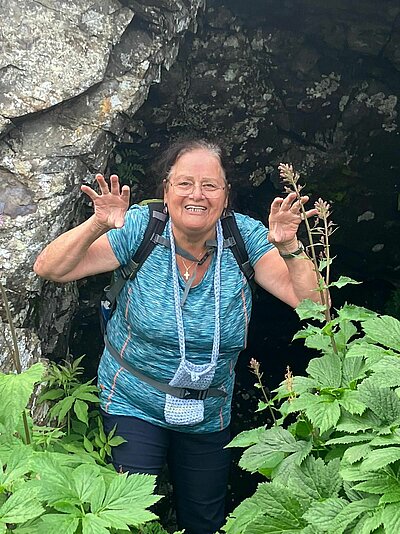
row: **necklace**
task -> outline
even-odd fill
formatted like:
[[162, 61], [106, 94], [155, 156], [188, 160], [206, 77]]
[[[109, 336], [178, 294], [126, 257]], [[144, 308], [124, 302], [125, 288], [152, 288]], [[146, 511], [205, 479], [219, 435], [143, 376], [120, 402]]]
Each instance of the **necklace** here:
[[184, 272], [183, 276], [187, 282], [189, 280], [190, 274], [189, 272], [192, 267], [197, 263], [197, 260], [192, 262], [189, 266], [186, 263], [183, 258], [182, 256], [181, 259], [183, 265], [185, 269], [185, 274]]

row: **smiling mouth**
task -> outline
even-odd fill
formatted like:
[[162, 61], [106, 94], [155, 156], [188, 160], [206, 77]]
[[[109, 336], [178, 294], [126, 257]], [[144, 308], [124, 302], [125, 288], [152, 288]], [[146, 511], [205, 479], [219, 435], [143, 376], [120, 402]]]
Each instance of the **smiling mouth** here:
[[207, 210], [206, 209], [206, 208], [202, 206], [196, 206], [190, 205], [185, 207], [186, 210], [195, 213], [199, 213]]

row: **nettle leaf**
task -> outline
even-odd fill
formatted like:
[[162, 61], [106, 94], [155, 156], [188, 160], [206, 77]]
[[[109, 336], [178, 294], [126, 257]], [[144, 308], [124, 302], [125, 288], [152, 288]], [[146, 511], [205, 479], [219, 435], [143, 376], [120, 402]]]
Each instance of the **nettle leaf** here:
[[317, 501], [313, 502], [303, 517], [313, 526], [326, 532], [333, 532], [330, 528], [331, 523], [336, 517], [346, 506], [348, 502], [341, 498], [335, 497], [331, 497], [319, 502]]
[[347, 389], [342, 392], [340, 397], [338, 401], [340, 405], [350, 413], [355, 414], [362, 415], [367, 408], [365, 404], [361, 402], [360, 397], [358, 391]]
[[377, 436], [372, 440], [370, 444], [375, 447], [380, 446], [400, 445], [400, 429], [397, 429], [388, 435], [384, 436]]
[[327, 464], [320, 458], [316, 459], [310, 455], [301, 466], [292, 471], [288, 483], [288, 487], [290, 487], [298, 497], [303, 497], [309, 500], [319, 500], [328, 498], [333, 496], [337, 497], [342, 485], [342, 479], [339, 473], [340, 459], [333, 460]]
[[312, 319], [322, 321], [326, 320], [324, 314], [325, 310], [325, 306], [319, 303], [317, 303], [309, 299], [306, 299], [301, 301], [299, 305], [295, 309], [295, 310], [301, 320]]
[[35, 530], [30, 532], [30, 534], [48, 534], [52, 533], [67, 534], [75, 534], [79, 525], [80, 519], [76, 517], [70, 515], [64, 514], [49, 514], [45, 513], [39, 520]]
[[342, 379], [342, 363], [340, 357], [333, 353], [321, 356], [321, 357], [312, 359], [306, 369], [309, 375], [316, 380], [321, 388], [336, 388], [340, 387]]
[[265, 515], [278, 521], [283, 531], [292, 529], [294, 530], [304, 528], [306, 524], [302, 517], [304, 513], [304, 507], [291, 490], [282, 485], [275, 482], [260, 484], [256, 492], [258, 497], [259, 503]]
[[347, 444], [350, 444], [362, 442], [370, 442], [374, 434], [370, 433], [365, 433], [367, 434], [355, 435], [347, 435], [340, 437], [331, 439], [326, 442], [326, 445]]
[[396, 393], [390, 389], [376, 386], [373, 382], [373, 378], [365, 380], [358, 388], [359, 396], [361, 401], [365, 403], [367, 407], [371, 409], [382, 421], [391, 424], [400, 421], [400, 400]]
[[346, 386], [349, 387], [351, 383], [355, 381], [365, 377], [366, 375], [367, 368], [365, 364], [363, 356], [350, 356], [348, 351], [343, 362], [342, 369], [342, 386]]
[[388, 315], [369, 319], [363, 323], [362, 327], [367, 336], [375, 342], [379, 343], [386, 347], [388, 347], [397, 351], [400, 351], [400, 321], [393, 317]]
[[250, 523], [255, 521], [258, 517], [263, 515], [263, 510], [258, 501], [257, 496], [257, 492], [253, 496], [241, 502], [229, 515], [226, 523], [222, 530], [228, 534], [243, 534], [247, 525]]
[[338, 315], [338, 321], [340, 322], [344, 320], [355, 321], [364, 321], [372, 317], [376, 317], [377, 313], [362, 307], [346, 303], [345, 305], [336, 311]]
[[364, 342], [360, 342], [358, 343], [352, 343], [347, 351], [346, 358], [360, 356], [366, 359], [367, 368], [370, 369], [373, 364], [381, 360], [383, 356], [395, 354], [389, 350], [382, 347]]
[[387, 492], [391, 492], [400, 491], [400, 482], [388, 473], [375, 473], [375, 477], [368, 480], [360, 482], [352, 488], [356, 490], [379, 495], [382, 495]]
[[285, 454], [282, 452], [272, 450], [263, 443], [258, 443], [245, 451], [239, 461], [239, 466], [243, 469], [252, 473], [267, 469], [273, 469], [285, 458]]
[[400, 358], [395, 356], [385, 356], [371, 366], [371, 367], [375, 372], [371, 379], [377, 384], [381, 384], [387, 387], [396, 387], [400, 386]]
[[332, 342], [330, 336], [323, 334], [317, 334], [319, 335], [309, 336], [305, 341], [305, 346], [312, 349], [318, 350], [324, 353], [330, 353], [333, 351], [332, 346]]
[[226, 447], [248, 447], [255, 444], [259, 443], [261, 439], [261, 436], [265, 434], [266, 430], [265, 426], [242, 432], [232, 439], [232, 441]]
[[363, 499], [351, 502], [342, 509], [332, 521], [329, 527], [329, 532], [335, 532], [335, 534], [342, 534], [351, 523], [361, 515], [367, 512], [374, 510], [378, 504], [378, 497], [373, 496]]
[[309, 420], [323, 433], [336, 425], [340, 417], [341, 411], [339, 402], [331, 396], [323, 394], [319, 395], [314, 395], [309, 393], [305, 393], [292, 401], [290, 407], [290, 411], [304, 411]]
[[376, 530], [383, 524], [382, 514], [382, 510], [379, 510], [371, 515], [371, 511], [369, 514], [365, 514], [361, 517], [359, 522], [354, 526], [353, 532], [357, 532], [357, 534], [371, 534], [372, 532], [375, 534], [382, 534], [382, 532], [380, 533]]
[[371, 448], [369, 444], [363, 444], [359, 445], [356, 445], [348, 448], [343, 455], [343, 459], [347, 462], [351, 464], [358, 462], [361, 459], [367, 457], [370, 452], [371, 452]]
[[35, 384], [41, 381], [44, 374], [44, 366], [40, 363], [35, 363], [28, 370], [18, 374], [0, 374], [0, 423], [3, 427], [4, 431], [8, 433], [13, 434], [25, 408], [26, 407], [33, 392]]
[[373, 450], [368, 456], [362, 463], [360, 467], [361, 471], [376, 471], [400, 459], [400, 447], [387, 447], [381, 449]]
[[381, 426], [382, 424], [381, 420], [373, 413], [369, 410], [366, 410], [361, 416], [354, 414], [343, 412], [336, 426], [336, 431], [344, 432], [352, 434], [356, 434], [361, 431], [367, 431]]
[[396, 533], [400, 532], [400, 507], [397, 502], [392, 504], [389, 504], [385, 506], [382, 512], [382, 518], [386, 533]]
[[332, 282], [327, 286], [330, 287], [336, 287], [340, 288], [346, 286], [344, 285], [353, 284], [360, 284], [363, 282], [359, 282], [349, 277], [345, 276], [340, 276], [338, 280], [336, 282]]
[[357, 334], [357, 329], [352, 322], [346, 320], [340, 321], [340, 328], [338, 332], [336, 332], [334, 336], [337, 348], [341, 352], [345, 351], [348, 342], [353, 336]]
[[46, 512], [37, 498], [36, 492], [32, 492], [32, 489], [24, 486], [12, 494], [0, 508], [0, 523], [12, 523], [19, 524], [35, 518]]
[[312, 325], [307, 325], [307, 326], [299, 331], [293, 336], [292, 340], [301, 339], [305, 339], [309, 337], [309, 336], [322, 335], [322, 329], [323, 328]]
[[380, 504], [396, 503], [400, 503], [400, 486], [398, 485], [396, 489], [392, 491], [388, 491], [380, 498], [379, 503]]

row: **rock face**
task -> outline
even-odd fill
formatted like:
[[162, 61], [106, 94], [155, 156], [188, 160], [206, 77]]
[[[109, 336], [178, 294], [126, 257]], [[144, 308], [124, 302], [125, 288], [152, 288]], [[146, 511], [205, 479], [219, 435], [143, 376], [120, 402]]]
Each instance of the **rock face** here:
[[[0, 54], [0, 208], [3, 212], [0, 230], [0, 280], [7, 286], [25, 362], [42, 354], [64, 358], [71, 319], [78, 304], [76, 284], [60, 286], [38, 280], [32, 272], [32, 262], [45, 243], [81, 220], [84, 215], [79, 187], [83, 179], [91, 180], [96, 171], [115, 170], [132, 185], [134, 198], [153, 196], [155, 179], [146, 169], [169, 139], [187, 133], [217, 137], [226, 147], [233, 166], [230, 178], [237, 193], [237, 208], [263, 219], [272, 198], [281, 189], [275, 169], [280, 161], [292, 162], [306, 179], [308, 192], [334, 202], [334, 219], [341, 227], [334, 240], [335, 251], [347, 259], [346, 273], [366, 280], [380, 277], [398, 285], [400, 266], [398, 204], [399, 149], [400, 7], [397, 0], [336, 0], [328, 3], [321, 0], [253, 0], [247, 3], [237, 0], [209, 0], [204, 14], [201, 0], [58, 0], [28, 1], [4, 0], [0, 5], [2, 44]], [[4, 361], [4, 338], [0, 334], [0, 353]]]
[[[0, 5], [1, 38], [0, 61], [0, 259], [1, 281], [7, 288], [24, 364], [42, 354], [64, 357], [69, 324], [77, 303], [76, 285], [57, 286], [40, 281], [32, 272], [33, 261], [45, 243], [82, 219], [82, 205], [79, 187], [84, 179], [92, 180], [94, 172], [105, 170], [110, 152], [115, 142], [123, 132], [127, 122], [144, 102], [151, 84], [160, 80], [161, 66], [168, 69], [175, 59], [182, 35], [195, 21], [203, 0], [149, 0], [145, 2], [108, 0], [52, 0], [19, 2], [15, 0], [3, 0]], [[0, 353], [2, 361], [7, 361], [5, 339], [9, 337], [8, 329], [3, 323], [5, 316], [2, 302], [0, 317]]]

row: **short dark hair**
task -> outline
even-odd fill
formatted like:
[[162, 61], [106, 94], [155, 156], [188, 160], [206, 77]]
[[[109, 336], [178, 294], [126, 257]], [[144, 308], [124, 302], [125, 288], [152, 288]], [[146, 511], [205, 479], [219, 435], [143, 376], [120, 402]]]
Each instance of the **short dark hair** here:
[[164, 187], [164, 180], [168, 180], [172, 168], [179, 158], [185, 154], [194, 150], [203, 149], [208, 151], [213, 155], [218, 158], [223, 174], [225, 180], [227, 183], [227, 172], [226, 157], [223, 148], [215, 142], [209, 141], [203, 138], [180, 138], [167, 147], [153, 166], [153, 173], [157, 175], [159, 182], [157, 189], [158, 196], [162, 195]]

